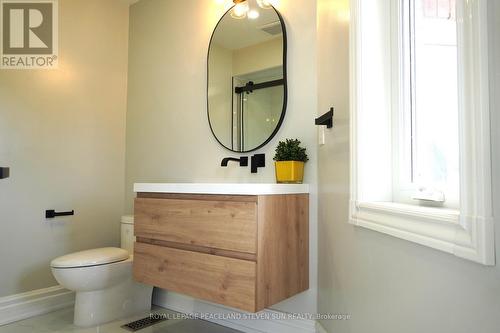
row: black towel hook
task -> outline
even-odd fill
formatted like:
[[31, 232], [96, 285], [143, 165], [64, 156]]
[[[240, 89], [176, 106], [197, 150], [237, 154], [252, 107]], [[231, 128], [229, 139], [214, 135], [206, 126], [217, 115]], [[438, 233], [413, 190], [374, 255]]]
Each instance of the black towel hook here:
[[315, 125], [326, 125], [328, 129], [333, 127], [333, 119], [334, 113], [334, 109], [332, 106], [328, 112], [318, 118], [315, 119]]

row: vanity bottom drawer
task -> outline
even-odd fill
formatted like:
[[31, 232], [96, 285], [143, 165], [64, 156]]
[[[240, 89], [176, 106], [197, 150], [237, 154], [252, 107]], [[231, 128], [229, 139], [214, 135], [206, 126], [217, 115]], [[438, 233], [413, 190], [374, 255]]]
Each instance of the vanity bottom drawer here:
[[256, 311], [256, 263], [254, 262], [183, 250], [136, 242], [135, 245], [133, 270], [135, 279], [140, 282], [209, 301], [246, 310], [252, 312]]

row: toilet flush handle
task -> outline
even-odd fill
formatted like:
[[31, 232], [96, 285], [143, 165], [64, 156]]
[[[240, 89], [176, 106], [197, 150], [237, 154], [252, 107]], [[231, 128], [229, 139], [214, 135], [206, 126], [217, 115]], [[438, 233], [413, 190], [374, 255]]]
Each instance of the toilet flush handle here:
[[66, 212], [57, 212], [54, 210], [46, 210], [45, 218], [50, 219], [57, 217], [64, 216], [70, 216], [74, 215], [74, 210]]

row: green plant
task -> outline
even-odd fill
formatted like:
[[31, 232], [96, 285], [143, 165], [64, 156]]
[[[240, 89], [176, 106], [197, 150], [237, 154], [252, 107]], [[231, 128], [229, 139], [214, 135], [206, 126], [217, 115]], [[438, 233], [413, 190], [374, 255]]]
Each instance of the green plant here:
[[306, 153], [306, 148], [300, 147], [301, 142], [297, 139], [286, 139], [286, 142], [280, 141], [278, 144], [274, 158], [275, 161], [298, 161], [307, 162], [309, 159]]

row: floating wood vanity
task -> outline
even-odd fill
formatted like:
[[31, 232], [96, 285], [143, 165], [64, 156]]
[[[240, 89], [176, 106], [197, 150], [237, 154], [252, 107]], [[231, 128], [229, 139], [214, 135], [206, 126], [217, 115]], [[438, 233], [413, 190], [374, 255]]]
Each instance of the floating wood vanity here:
[[309, 251], [308, 213], [309, 198], [307, 185], [261, 184], [135, 184], [135, 223], [134, 278], [140, 282], [205, 300], [252, 312], [259, 311], [309, 288]]

